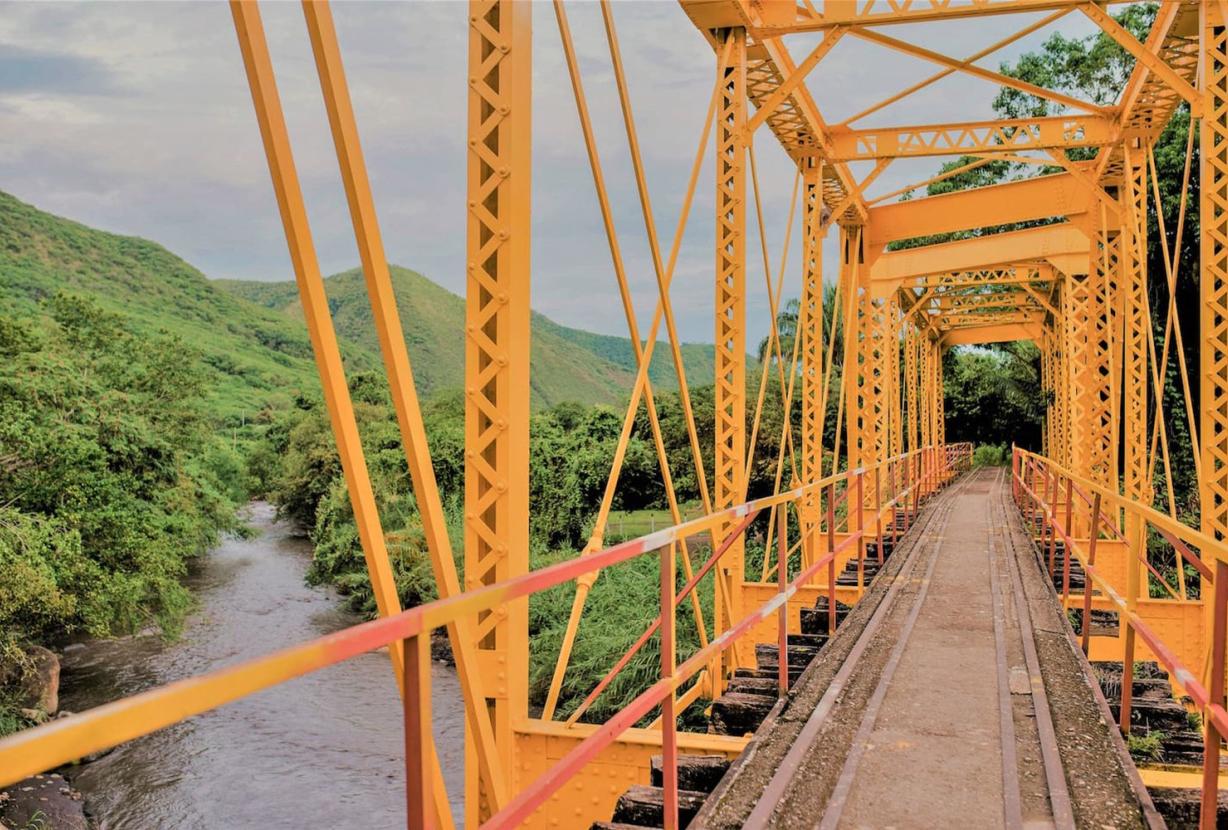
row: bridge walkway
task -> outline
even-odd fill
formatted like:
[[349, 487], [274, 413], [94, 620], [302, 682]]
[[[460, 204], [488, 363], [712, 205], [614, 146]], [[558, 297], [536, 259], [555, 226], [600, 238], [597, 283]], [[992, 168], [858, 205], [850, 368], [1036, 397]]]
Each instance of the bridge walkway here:
[[[1145, 826], [1149, 808], [1105, 714], [1067, 640], [1063, 621], [1014, 510], [1007, 507], [1009, 484], [1003, 470], [982, 470], [967, 476], [933, 501], [911, 544], [899, 551], [871, 601], [874, 610], [838, 633], [829, 665], [816, 660], [775, 722], [768, 722], [698, 816], [692, 827], [1004, 827]], [[1051, 706], [1049, 690], [1058, 679], [1062, 684], [1058, 707]]]

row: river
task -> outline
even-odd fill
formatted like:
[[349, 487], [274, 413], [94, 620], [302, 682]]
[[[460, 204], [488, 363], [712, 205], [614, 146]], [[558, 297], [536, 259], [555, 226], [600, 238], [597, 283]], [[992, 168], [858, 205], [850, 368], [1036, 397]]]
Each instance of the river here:
[[[287, 683], [126, 744], [77, 770], [71, 778], [104, 830], [343, 827], [404, 828], [405, 808], [402, 713], [387, 653], [371, 653]], [[199, 603], [179, 640], [168, 644], [158, 635], [142, 635], [69, 647], [65, 654], [60, 705], [74, 712], [339, 630], [361, 620], [343, 607], [334, 592], [304, 584], [311, 547], [265, 503], [253, 503], [246, 519], [260, 534], [250, 539], [228, 538], [195, 566], [188, 582]], [[463, 791], [463, 705], [458, 681], [452, 668], [435, 662], [432, 687], [436, 739], [455, 818], [460, 822]]]

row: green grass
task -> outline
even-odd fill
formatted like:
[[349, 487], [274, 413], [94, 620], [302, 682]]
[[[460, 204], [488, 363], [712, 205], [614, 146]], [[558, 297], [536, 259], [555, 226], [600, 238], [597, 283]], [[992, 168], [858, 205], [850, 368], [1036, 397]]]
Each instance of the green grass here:
[[[612, 510], [607, 525], [607, 535], [612, 539], [631, 539], [648, 534], [675, 524], [668, 508], [646, 509], [630, 511]], [[680, 505], [683, 521], [687, 521], [702, 515], [702, 507], [696, 503]]]
[[1128, 734], [1127, 739], [1127, 747], [1132, 757], [1137, 761], [1158, 761], [1162, 759], [1163, 743], [1164, 734], [1159, 732], [1149, 732], [1143, 735]]

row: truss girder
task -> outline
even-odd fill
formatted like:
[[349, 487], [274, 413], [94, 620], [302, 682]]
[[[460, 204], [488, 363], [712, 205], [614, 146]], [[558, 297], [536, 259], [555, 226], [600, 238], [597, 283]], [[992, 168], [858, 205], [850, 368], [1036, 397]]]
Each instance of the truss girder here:
[[[528, 572], [530, 265], [531, 14], [521, 4], [472, 0], [469, 9], [468, 174], [465, 399], [465, 585], [470, 590], [519, 576]], [[492, 712], [496, 744], [506, 769], [515, 770], [513, 724], [528, 715], [528, 600], [516, 600], [498, 611], [478, 615], [475, 632], [488, 706]], [[467, 818], [475, 825], [492, 813], [490, 799], [477, 776], [476, 741], [466, 741]]]
[[1228, 29], [1208, 14], [1203, 36], [1204, 117], [1200, 129], [1200, 147], [1202, 162], [1202, 187], [1200, 201], [1201, 230], [1200, 331], [1200, 423], [1202, 482], [1200, 497], [1202, 530], [1216, 538], [1228, 538]]
[[1119, 192], [1123, 218], [1119, 249], [1119, 284], [1122, 298], [1123, 402], [1122, 434], [1124, 491], [1127, 497], [1150, 504], [1153, 494], [1148, 468], [1147, 393], [1149, 382], [1147, 353], [1149, 319], [1146, 262], [1146, 219], [1147, 201], [1146, 148], [1139, 140], [1128, 142], [1125, 151], [1124, 180]]
[[904, 402], [906, 421], [905, 437], [907, 450], [911, 452], [919, 447], [918, 388], [918, 371], [919, 351], [922, 335], [914, 326], [907, 326], [904, 337]]
[[833, 130], [831, 134], [832, 160], [849, 161], [890, 158], [1005, 153], [1013, 153], [1053, 148], [1097, 147], [1112, 143], [1118, 136], [1118, 127], [1112, 118], [1094, 115], [1070, 114], [1064, 116], [893, 127], [856, 130]]
[[970, 16], [976, 16], [1047, 11], [1076, 5], [1079, 0], [971, 0], [965, 3], [952, 3], [948, 0], [815, 0], [817, 2], [794, 6], [791, 13], [782, 13], [782, 18], [760, 28], [760, 32], [776, 34], [818, 31], [840, 25], [855, 26], [869, 26], [931, 21], [954, 20]]
[[[1196, 81], [1199, 50], [1198, 3], [1194, 0], [1172, 0], [1161, 4], [1145, 46], [1188, 84], [1193, 85]], [[1137, 62], [1120, 99], [1122, 132], [1141, 136], [1144, 141], [1156, 141], [1178, 105], [1184, 100], [1181, 94], [1141, 62]], [[1125, 158], [1122, 146], [1113, 146], [1098, 158], [1098, 179], [1102, 182], [1116, 182], [1122, 178]]]
[[[809, 484], [823, 478], [823, 432], [827, 406], [822, 393], [824, 370], [822, 245], [824, 233], [822, 218], [822, 171], [816, 166], [805, 169], [803, 180], [803, 235], [802, 288], [799, 315], [802, 405], [801, 438], [802, 449], [801, 470], [802, 484]], [[810, 529], [818, 526], [820, 508], [818, 493], [803, 502], [801, 507], [803, 526]], [[809, 531], [805, 537], [808, 541], [803, 550], [805, 561], [812, 562], [815, 554]]]
[[[746, 427], [746, 262], [745, 239], [746, 171], [747, 148], [745, 140], [747, 73], [747, 46], [745, 29], [732, 29], [727, 32], [729, 61], [720, 71], [716, 122], [715, 405], [714, 509], [721, 510], [739, 504], [745, 491]], [[721, 569], [727, 578], [717, 580], [718, 592], [727, 591], [729, 596], [717, 598], [715, 618], [717, 635], [741, 618], [740, 587], [743, 576], [744, 545], [740, 539], [726, 552]], [[718, 530], [722, 539], [732, 528], [732, 523]], [[735, 652], [734, 663], [741, 658]]]

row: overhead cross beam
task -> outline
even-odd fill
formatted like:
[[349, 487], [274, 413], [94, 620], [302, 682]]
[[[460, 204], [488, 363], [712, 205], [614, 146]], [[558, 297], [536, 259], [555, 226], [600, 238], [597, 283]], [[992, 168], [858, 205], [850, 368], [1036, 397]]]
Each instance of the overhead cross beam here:
[[832, 160], [845, 161], [887, 158], [1005, 153], [1056, 148], [1098, 147], [1112, 143], [1119, 138], [1119, 128], [1113, 118], [1100, 115], [1065, 115], [1028, 119], [993, 120], [864, 129], [833, 129], [831, 133]]
[[783, 19], [756, 28], [755, 35], [779, 35], [794, 33], [819, 31], [840, 25], [858, 25], [869, 26], [958, 19], [967, 17], [1045, 11], [1074, 7], [1083, 0], [972, 0], [966, 3], [955, 4], [947, 0], [824, 0], [820, 0], [811, 6], [819, 11], [797, 7], [795, 13], [782, 15]]
[[1078, 110], [1090, 113], [1103, 115], [1108, 113], [1108, 109], [1007, 75], [980, 67], [969, 61], [962, 61], [908, 42], [891, 37], [871, 29], [854, 28], [847, 30], [855, 37], [916, 57], [923, 59], [1003, 87], [1007, 87]]

